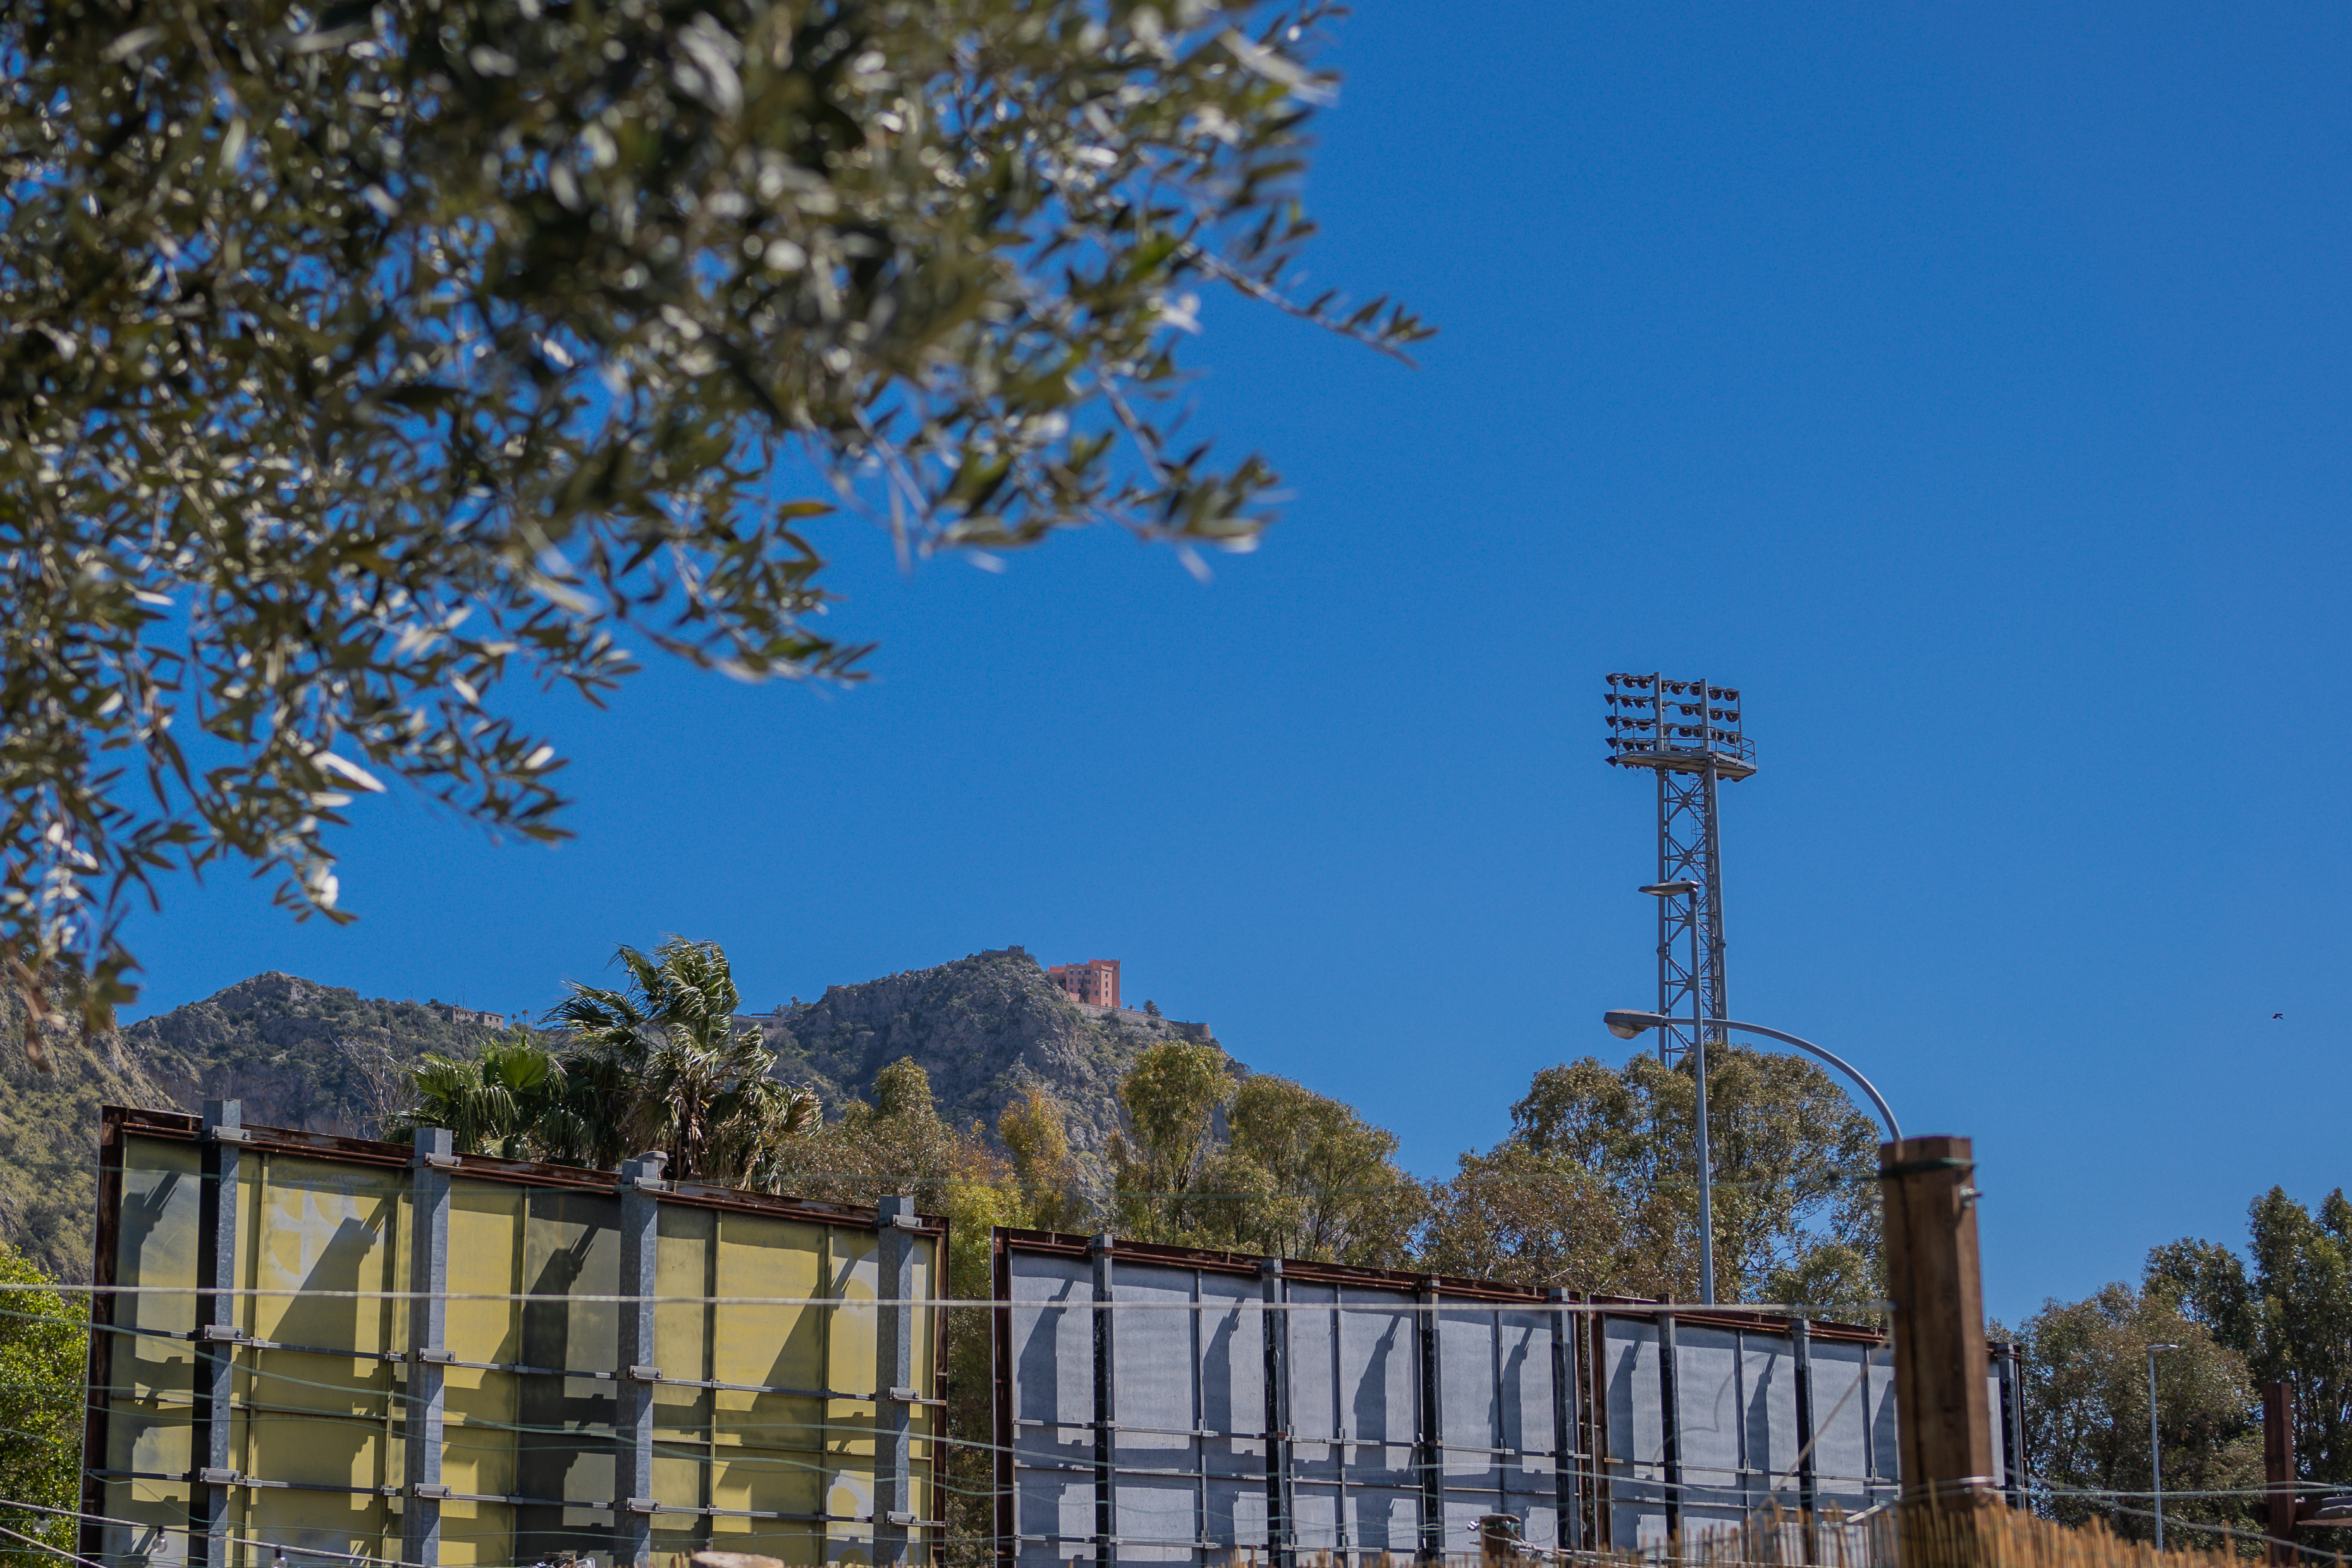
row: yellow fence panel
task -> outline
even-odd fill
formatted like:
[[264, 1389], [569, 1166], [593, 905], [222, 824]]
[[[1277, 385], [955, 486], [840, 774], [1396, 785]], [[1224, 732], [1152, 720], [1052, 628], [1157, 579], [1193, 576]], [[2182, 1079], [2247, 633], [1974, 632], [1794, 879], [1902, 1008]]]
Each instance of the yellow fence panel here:
[[[424, 1157], [403, 1146], [215, 1123], [184, 1115], [108, 1108], [103, 1130], [98, 1278], [82, 1555], [101, 1568], [268, 1568], [282, 1552], [292, 1568], [488, 1568], [569, 1552], [604, 1567], [714, 1544], [805, 1563], [868, 1562], [873, 1552], [877, 1394], [886, 1392], [877, 1341], [877, 1217], [870, 1211], [657, 1182], [651, 1277], [623, 1267], [621, 1175], [472, 1157]], [[941, 1393], [937, 1289], [945, 1224], [921, 1219], [908, 1243], [919, 1300], [913, 1362], [896, 1370], [927, 1401]], [[623, 1299], [650, 1299], [656, 1368], [648, 1427], [616, 1430], [624, 1379], [645, 1374], [619, 1358]], [[909, 1538], [919, 1561], [936, 1555], [934, 1403], [917, 1418]], [[650, 1513], [619, 1505], [621, 1447], [641, 1429], [651, 1440]], [[434, 1315], [410, 1302], [423, 1258], [442, 1272], [439, 1343], [430, 1342]], [[228, 1465], [206, 1464], [195, 1435], [226, 1423]], [[226, 1203], [207, 1205], [207, 1161], [236, 1174]], [[415, 1452], [438, 1456], [438, 1481], [421, 1485], [411, 1473]], [[212, 1248], [213, 1226], [234, 1226], [231, 1249]], [[230, 1363], [224, 1396], [205, 1368]]]

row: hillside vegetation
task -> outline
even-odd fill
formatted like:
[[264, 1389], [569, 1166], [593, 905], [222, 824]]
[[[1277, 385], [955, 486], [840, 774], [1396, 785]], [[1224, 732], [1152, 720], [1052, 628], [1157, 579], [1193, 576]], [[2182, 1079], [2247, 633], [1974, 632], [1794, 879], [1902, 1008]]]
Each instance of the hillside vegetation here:
[[[408, 1102], [404, 1070], [426, 1054], [471, 1057], [500, 1037], [490, 1026], [457, 1023], [427, 1003], [362, 998], [355, 992], [272, 971], [89, 1042], [52, 1036], [47, 1049], [55, 1072], [37, 1072], [23, 1053], [21, 1004], [0, 994], [0, 1236], [47, 1273], [70, 1281], [88, 1279], [99, 1109], [106, 1102], [193, 1110], [204, 1098], [238, 1098], [247, 1122], [347, 1135], [374, 1136], [385, 1117]], [[978, 1122], [992, 1143], [1003, 1109], [1033, 1086], [1049, 1093], [1064, 1111], [1079, 1181], [1091, 1192], [1105, 1190], [1108, 1143], [1118, 1126], [1118, 1086], [1138, 1053], [1159, 1040], [1206, 1038], [1202, 1026], [1073, 1004], [1028, 955], [1000, 951], [857, 984], [833, 986], [819, 999], [757, 1018], [765, 1043], [779, 1055], [775, 1077], [817, 1092], [829, 1117], [875, 1098], [877, 1075], [892, 1062], [909, 1057], [929, 1075], [943, 1119], [962, 1129]]]
[[904, 1057], [924, 1068], [942, 1120], [961, 1129], [978, 1121], [992, 1140], [1003, 1110], [1033, 1086], [1049, 1092], [1060, 1106], [1073, 1153], [1092, 1184], [1106, 1179], [1108, 1145], [1120, 1125], [1118, 1086], [1141, 1050], [1171, 1038], [1209, 1042], [1206, 1026], [1075, 1004], [1026, 953], [1000, 950], [857, 984], [830, 986], [823, 996], [758, 1019], [767, 1046], [779, 1052], [778, 1077], [816, 1091], [831, 1112], [853, 1100], [872, 1100], [879, 1071]]

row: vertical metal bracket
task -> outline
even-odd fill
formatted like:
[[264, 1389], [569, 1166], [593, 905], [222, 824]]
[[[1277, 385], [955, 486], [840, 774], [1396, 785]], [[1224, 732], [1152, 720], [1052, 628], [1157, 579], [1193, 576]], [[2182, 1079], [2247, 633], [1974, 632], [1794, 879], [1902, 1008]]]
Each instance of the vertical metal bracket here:
[[1427, 1277], [1418, 1296], [1417, 1331], [1421, 1380], [1419, 1452], [1419, 1557], [1424, 1562], [1435, 1562], [1444, 1555], [1443, 1389], [1438, 1281], [1434, 1276]]
[[908, 1521], [915, 1516], [911, 1479], [912, 1424], [916, 1405], [893, 1396], [899, 1391], [914, 1394], [914, 1320], [916, 1237], [907, 1226], [916, 1219], [916, 1200], [910, 1195], [885, 1195], [877, 1204], [877, 1354], [876, 1376], [873, 1563], [879, 1568], [903, 1568], [909, 1561]]
[[655, 1382], [637, 1373], [656, 1365], [655, 1306], [658, 1250], [658, 1199], [667, 1156], [651, 1153], [623, 1163], [620, 1190], [619, 1305], [615, 1366], [624, 1374], [615, 1378], [615, 1439], [614, 1568], [647, 1568], [651, 1556], [653, 1521], [652, 1432]]
[[1683, 1477], [1680, 1453], [1678, 1410], [1678, 1361], [1675, 1317], [1668, 1310], [1657, 1315], [1659, 1371], [1661, 1395], [1661, 1451], [1664, 1515], [1669, 1541], [1680, 1540]]
[[1821, 1562], [1818, 1486], [1815, 1450], [1815, 1420], [1814, 1381], [1809, 1320], [1801, 1315], [1790, 1320], [1795, 1413], [1794, 1439], [1800, 1447], [1797, 1465], [1800, 1509], [1802, 1518], [1804, 1563], [1809, 1565]]
[[408, 1328], [405, 1492], [402, 1518], [402, 1557], [404, 1564], [437, 1568], [441, 1542], [446, 1363], [448, 1358], [446, 1334], [452, 1132], [445, 1128], [417, 1128], [411, 1166], [411, 1257]]
[[237, 1324], [236, 1287], [238, 1201], [244, 1134], [238, 1100], [207, 1100], [203, 1103], [197, 1282], [194, 1402], [192, 1439], [191, 1522], [188, 1556], [190, 1568], [227, 1568], [233, 1557], [228, 1498], [233, 1479], [233, 1403]]
[[1092, 1322], [1094, 1427], [1095, 1558], [1099, 1565], [1116, 1562], [1116, 1519], [1114, 1491], [1115, 1434], [1116, 1430], [1114, 1312], [1109, 1309], [1116, 1294], [1112, 1237], [1106, 1233], [1092, 1238], [1093, 1300]]
[[1547, 1300], [1552, 1304], [1550, 1345], [1557, 1525], [1555, 1546], [1574, 1552], [1583, 1548], [1581, 1511], [1578, 1474], [1579, 1458], [1574, 1440], [1579, 1425], [1572, 1420], [1577, 1400], [1575, 1342], [1566, 1289], [1554, 1288], [1547, 1291]]
[[1289, 1568], [1294, 1559], [1296, 1527], [1290, 1403], [1290, 1315], [1282, 1304], [1288, 1299], [1280, 1259], [1265, 1258], [1259, 1264], [1264, 1305], [1263, 1321], [1268, 1552], [1273, 1568]]
[[2005, 1347], [1999, 1363], [2002, 1404], [2002, 1447], [2007, 1499], [2011, 1509], [2021, 1510], [2029, 1507], [2025, 1483], [2023, 1451], [2022, 1378], [2021, 1359], [2017, 1345], [2012, 1343]]

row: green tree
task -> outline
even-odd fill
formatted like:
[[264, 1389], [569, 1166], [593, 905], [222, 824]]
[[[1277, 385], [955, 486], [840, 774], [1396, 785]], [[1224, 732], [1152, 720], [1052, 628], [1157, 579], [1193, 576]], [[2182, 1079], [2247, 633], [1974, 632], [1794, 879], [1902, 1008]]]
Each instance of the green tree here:
[[[1695, 1079], [1689, 1064], [1671, 1068], [1643, 1053], [1617, 1069], [1591, 1058], [1541, 1070], [1513, 1110], [1514, 1133], [1492, 1151], [1465, 1154], [1455, 1177], [1434, 1191], [1428, 1246], [1433, 1265], [1565, 1289], [1690, 1299], [1698, 1286]], [[1874, 1159], [1877, 1130], [1822, 1068], [1797, 1058], [1717, 1045], [1708, 1053], [1717, 1296], [1724, 1300], [1801, 1300], [1853, 1316], [1879, 1295]]]
[[518, 675], [596, 698], [633, 668], [620, 636], [742, 677], [850, 678], [862, 651], [824, 621], [827, 511], [882, 522], [900, 556], [1029, 544], [1062, 528], [1109, 521], [1182, 554], [1255, 542], [1276, 476], [1254, 457], [1222, 464], [1177, 437], [1178, 340], [1199, 328], [1199, 289], [1223, 283], [1393, 353], [1424, 331], [1400, 310], [1287, 297], [1309, 226], [1296, 204], [1309, 109], [1328, 89], [1304, 52], [1328, 11], [1203, 0], [1158, 6], [1073, 0], [401, 0], [304, 7], [284, 0], [26, 0], [0, 14], [0, 936], [20, 981], [59, 974], [95, 1019], [129, 993], [120, 925], [130, 901], [173, 869], [249, 861], [298, 913], [343, 918], [328, 835], [353, 798], [396, 776], [504, 833], [559, 837], [556, 751], [501, 708], [501, 683]]
[[1515, 1138], [1486, 1151], [1464, 1152], [1454, 1178], [1433, 1185], [1420, 1264], [1430, 1272], [1648, 1298], [1691, 1294], [1683, 1251], [1690, 1237], [1682, 1205], [1660, 1192], [1634, 1194], [1559, 1152], [1538, 1152]]
[[538, 1159], [583, 1143], [587, 1133], [567, 1102], [568, 1079], [562, 1058], [518, 1030], [514, 1038], [493, 1045], [475, 1058], [426, 1055], [408, 1071], [413, 1103], [392, 1118], [388, 1133], [395, 1142], [409, 1142], [419, 1127], [447, 1128], [457, 1153], [488, 1153], [509, 1159]]
[[998, 1137], [1007, 1150], [1025, 1225], [1049, 1230], [1073, 1230], [1085, 1222], [1091, 1208], [1080, 1186], [1080, 1172], [1071, 1152], [1062, 1108], [1049, 1092], [1034, 1083], [1003, 1109], [998, 1121]]
[[2331, 1192], [2313, 1214], [2275, 1186], [2249, 1206], [2249, 1257], [2192, 1237], [2153, 1249], [2147, 1263], [2145, 1288], [2166, 1298], [2243, 1359], [2254, 1384], [2286, 1381], [2294, 1390], [2296, 1456], [2304, 1479], [2352, 1484], [2352, 1205], [2340, 1188]]
[[[0, 1539], [0, 1568], [51, 1568], [59, 1560], [70, 1560], [75, 1540], [75, 1521], [33, 1509], [76, 1510], [79, 1505], [80, 1451], [88, 1337], [86, 1304], [79, 1299], [43, 1289], [11, 1289], [0, 1297], [0, 1526], [12, 1533]], [[0, 1242], [0, 1284], [15, 1287], [46, 1287], [49, 1280], [7, 1245]]]
[[956, 1129], [940, 1115], [926, 1071], [910, 1058], [902, 1058], [877, 1073], [874, 1102], [850, 1101], [837, 1119], [788, 1145], [780, 1172], [781, 1190], [828, 1201], [869, 1203], [885, 1194], [911, 1194], [926, 1213], [946, 1213], [957, 1182], [977, 1179], [986, 1184], [1009, 1180], [1009, 1173], [974, 1132]]
[[1204, 1240], [1199, 1189], [1217, 1146], [1216, 1120], [1239, 1088], [1223, 1050], [1212, 1044], [1180, 1040], [1151, 1045], [1138, 1055], [1118, 1089], [1127, 1124], [1109, 1141], [1114, 1226], [1121, 1237], [1145, 1243]]
[[719, 944], [672, 936], [649, 955], [623, 944], [615, 953], [630, 982], [617, 990], [567, 982], [571, 994], [551, 1015], [575, 1040], [564, 1052], [567, 1119], [549, 1126], [545, 1136], [557, 1153], [607, 1169], [639, 1151], [666, 1152], [670, 1178], [772, 1188], [789, 1167], [785, 1146], [816, 1114], [814, 1097], [789, 1089], [769, 1076], [776, 1059], [755, 1028], [734, 1024], [740, 996]]
[[1202, 1184], [1213, 1194], [1202, 1206], [1203, 1222], [1221, 1245], [1267, 1255], [1374, 1267], [1401, 1267], [1410, 1257], [1425, 1201], [1421, 1186], [1395, 1166], [1396, 1135], [1367, 1122], [1350, 1107], [1283, 1079], [1255, 1074], [1241, 1083], [1226, 1112], [1230, 1139], [1211, 1161]]
[[[2208, 1495], [2260, 1487], [2263, 1478], [2262, 1440], [2252, 1419], [2253, 1394], [2242, 1357], [2218, 1342], [2204, 1324], [2181, 1315], [2167, 1291], [2116, 1283], [2079, 1303], [2049, 1302], [2022, 1326], [2027, 1365], [2022, 1397], [2028, 1465], [2044, 1488], [2040, 1502], [2055, 1519], [2076, 1525], [2096, 1517], [2126, 1538], [2146, 1539], [2153, 1533], [2146, 1495], [2151, 1488], [2147, 1347], [2159, 1342], [2181, 1347], [2158, 1355], [2158, 1424], [2162, 1441], [2167, 1522], [2179, 1528], [2198, 1521], [2236, 1528], [2254, 1528], [2252, 1498]], [[2140, 1493], [2117, 1500], [2085, 1494], [2100, 1492]]]
[[1401, 1266], [1409, 1259], [1426, 1199], [1419, 1184], [1394, 1165], [1395, 1136], [1363, 1121], [1352, 1108], [1287, 1080], [1259, 1074], [1238, 1079], [1215, 1045], [1181, 1040], [1159, 1043], [1139, 1053], [1119, 1087], [1126, 1124], [1110, 1141], [1113, 1223], [1121, 1237], [1365, 1266]]

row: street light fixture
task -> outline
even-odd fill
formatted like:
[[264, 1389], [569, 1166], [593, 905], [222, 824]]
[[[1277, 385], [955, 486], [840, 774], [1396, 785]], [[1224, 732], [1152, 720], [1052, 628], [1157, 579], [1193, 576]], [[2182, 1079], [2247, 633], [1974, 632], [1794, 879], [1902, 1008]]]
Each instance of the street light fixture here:
[[2155, 1547], [2160, 1553], [2164, 1549], [2164, 1525], [2156, 1357], [2159, 1352], [2174, 1351], [2183, 1348], [2180, 1344], [2170, 1342], [2150, 1343], [2147, 1350], [2151, 1447], [2152, 1488]]
[[[1891, 1141], [1900, 1142], [1902, 1137], [1896, 1118], [1885, 1099], [1866, 1079], [1844, 1060], [1809, 1041], [1767, 1026], [1720, 1018], [1704, 1019], [1705, 1026], [1722, 1032], [1736, 1031], [1762, 1036], [1813, 1055], [1843, 1073], [1863, 1090], [1885, 1123]], [[1603, 1025], [1619, 1039], [1633, 1039], [1647, 1029], [1682, 1022], [1655, 1013], [1628, 1010], [1612, 1010], [1603, 1014]]]

